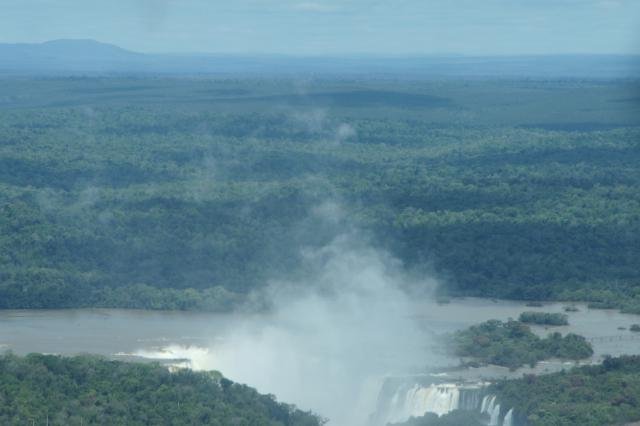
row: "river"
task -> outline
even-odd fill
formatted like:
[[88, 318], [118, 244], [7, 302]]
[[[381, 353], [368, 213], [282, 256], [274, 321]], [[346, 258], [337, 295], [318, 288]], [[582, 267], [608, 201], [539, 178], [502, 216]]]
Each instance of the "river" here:
[[[221, 342], [224, 331], [241, 319], [235, 315], [187, 312], [104, 309], [73, 309], [69, 310], [0, 310], [0, 348], [20, 354], [35, 352], [69, 355], [87, 353], [114, 356], [144, 352], [151, 353], [163, 348], [176, 347], [208, 348]], [[532, 326], [533, 331], [540, 335], [555, 331], [576, 333], [592, 340], [595, 353], [593, 359], [599, 361], [605, 354], [614, 356], [640, 352], [640, 333], [636, 335], [628, 330], [631, 324], [640, 323], [640, 316], [624, 314], [614, 310], [589, 309], [583, 304], [570, 304], [578, 308], [579, 312], [564, 312], [565, 303], [548, 303], [541, 307], [528, 307], [524, 302], [482, 299], [478, 298], [452, 299], [450, 303], [416, 302], [413, 316], [427, 335], [439, 335], [457, 330], [491, 319], [505, 320], [518, 317], [522, 311], [563, 312], [569, 316], [569, 325], [557, 327]], [[264, 320], [257, 315], [255, 320]]]
[[[344, 329], [356, 330], [340, 340], [328, 340], [296, 325], [296, 320], [284, 322], [265, 315], [246, 316], [203, 313], [98, 309], [60, 310], [0, 310], [0, 350], [10, 350], [18, 354], [34, 352], [67, 355], [87, 353], [98, 354], [117, 359], [151, 359], [201, 370], [217, 369], [232, 379], [257, 387], [259, 391], [274, 394], [280, 399], [337, 418], [343, 416], [341, 420], [332, 424], [363, 424], [365, 420], [344, 417], [347, 411], [370, 412], [381, 386], [380, 379], [386, 375], [419, 374], [429, 368], [456, 365], [459, 361], [443, 355], [435, 343], [436, 337], [487, 320], [517, 318], [522, 311], [564, 312], [565, 303], [548, 303], [541, 307], [527, 307], [524, 302], [466, 298], [453, 300], [446, 304], [424, 301], [412, 302], [412, 312], [407, 312], [403, 321], [409, 318], [419, 332], [406, 340], [410, 347], [381, 348], [381, 344], [374, 345], [378, 323], [359, 338], [356, 334], [361, 324], [345, 324]], [[540, 336], [553, 331], [574, 332], [592, 340], [595, 356], [584, 362], [599, 362], [603, 356], [640, 353], [640, 336], [629, 331], [629, 326], [640, 321], [640, 317], [611, 310], [592, 310], [581, 304], [573, 304], [579, 311], [568, 313], [570, 325], [559, 327], [531, 327]], [[523, 368], [513, 373], [499, 366], [450, 372], [451, 379], [475, 380], [517, 376], [526, 372], [545, 373], [568, 367], [565, 362], [552, 361], [538, 364], [535, 369]], [[356, 395], [350, 400], [345, 397], [345, 409], [336, 411], [336, 396], [346, 392]], [[327, 333], [332, 336], [337, 329], [342, 325], [329, 324]], [[384, 319], [385, 312], [379, 312], [383, 322], [394, 324], [393, 318]]]

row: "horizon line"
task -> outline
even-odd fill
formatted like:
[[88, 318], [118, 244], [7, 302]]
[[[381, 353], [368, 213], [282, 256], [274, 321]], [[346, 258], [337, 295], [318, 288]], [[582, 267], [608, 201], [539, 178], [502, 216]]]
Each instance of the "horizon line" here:
[[0, 41], [0, 45], [43, 45], [55, 42], [90, 42], [117, 48], [129, 53], [145, 55], [190, 56], [224, 56], [247, 57], [269, 57], [310, 58], [408, 58], [414, 59], [430, 57], [449, 58], [496, 58], [519, 57], [529, 57], [604, 56], [633, 57], [640, 57], [640, 51], [623, 53], [619, 52], [577, 52], [547, 53], [537, 52], [487, 53], [433, 52], [406, 52], [402, 53], [388, 52], [366, 52], [361, 51], [324, 53], [284, 52], [218, 51], [148, 51], [131, 49], [115, 43], [89, 38], [56, 38], [37, 42], [15, 41]]

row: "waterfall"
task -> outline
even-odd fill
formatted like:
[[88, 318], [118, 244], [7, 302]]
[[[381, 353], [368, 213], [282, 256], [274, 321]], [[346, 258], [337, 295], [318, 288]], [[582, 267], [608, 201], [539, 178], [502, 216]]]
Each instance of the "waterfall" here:
[[411, 379], [403, 378], [390, 378], [384, 382], [378, 397], [377, 411], [370, 416], [370, 424], [380, 426], [390, 423], [401, 423], [412, 417], [420, 417], [428, 413], [433, 413], [441, 416], [457, 409], [479, 412], [488, 416], [487, 426], [513, 426], [516, 422], [514, 408], [501, 407], [497, 395], [485, 394], [488, 383], [483, 382], [469, 383], [434, 383], [422, 378]]
[[481, 385], [476, 387], [460, 387], [460, 397], [459, 402], [458, 409], [467, 410], [471, 411], [479, 409], [481, 402], [480, 403], [481, 391]]
[[513, 426], [513, 408], [508, 411], [503, 420], [502, 426]]
[[489, 426], [500, 426], [500, 404], [497, 404], [497, 398], [495, 395], [489, 396], [489, 395], [484, 397], [481, 407], [481, 413], [486, 413], [490, 416]]
[[499, 418], [500, 414], [500, 404], [496, 404], [490, 412], [490, 421], [489, 426], [500, 426]]
[[494, 395], [485, 395], [482, 400], [480, 407], [480, 413], [486, 413], [489, 417], [489, 421], [488, 426], [513, 426], [514, 419], [513, 421], [514, 412], [513, 408], [509, 409], [502, 420], [502, 423], [500, 420], [501, 409], [501, 405], [497, 403], [497, 397]]
[[487, 395], [485, 396], [484, 396], [481, 404], [481, 408], [480, 409], [481, 413], [486, 413], [489, 401], [491, 398], [491, 396]]
[[457, 409], [477, 410], [481, 407], [482, 391], [487, 383], [469, 383], [465, 384], [449, 383], [433, 383], [420, 378], [412, 380], [402, 379], [389, 379], [384, 384], [379, 395], [377, 411], [371, 416], [370, 424], [381, 425], [405, 421], [412, 417], [420, 417], [430, 412], [441, 416]]
[[495, 405], [496, 400], [496, 396], [494, 395], [486, 395], [483, 399], [481, 406], [481, 410], [480, 408], [481, 413], [486, 413], [490, 415], [491, 415], [492, 412]]
[[421, 416], [428, 412], [442, 415], [458, 408], [460, 399], [460, 390], [454, 385], [432, 385], [425, 387], [416, 384], [405, 392], [402, 397], [399, 391], [392, 399], [392, 404], [396, 408], [393, 412], [394, 421], [406, 419], [412, 416], [416, 417]]
[[[405, 385], [397, 389], [376, 417], [387, 422], [402, 422], [412, 417], [417, 417], [422, 416], [427, 413], [434, 413], [440, 416], [456, 409], [460, 407], [461, 401], [461, 391], [459, 387], [453, 384], [433, 384], [426, 386], [416, 384], [409, 387]], [[465, 401], [470, 399], [470, 396], [465, 396]]]

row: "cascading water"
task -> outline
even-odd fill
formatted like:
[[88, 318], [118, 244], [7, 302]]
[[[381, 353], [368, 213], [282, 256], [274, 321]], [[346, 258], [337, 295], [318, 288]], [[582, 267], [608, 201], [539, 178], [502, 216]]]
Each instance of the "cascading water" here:
[[440, 416], [457, 409], [475, 410], [479, 408], [482, 391], [484, 384], [420, 383], [404, 379], [398, 380], [391, 379], [383, 387], [378, 400], [378, 408], [374, 416], [374, 424], [386, 425], [388, 423], [401, 422], [413, 417], [418, 417], [428, 413], [433, 413]]
[[386, 410], [385, 420], [388, 422], [397, 422], [405, 420], [413, 416], [416, 417], [421, 416], [428, 412], [440, 415], [445, 414], [459, 407], [460, 403], [460, 391], [455, 385], [447, 384], [438, 385], [434, 384], [425, 387], [418, 384], [409, 387], [403, 386], [394, 393], [390, 401]]
[[458, 409], [471, 411], [476, 410], [480, 407], [480, 401], [482, 394], [482, 385], [479, 384], [473, 387], [468, 387], [470, 386], [460, 388], [460, 395]]
[[505, 416], [503, 421], [502, 426], [513, 426], [513, 408], [509, 410]]
[[390, 379], [383, 386], [378, 399], [378, 408], [376, 412], [371, 418], [371, 423], [380, 426], [390, 423], [401, 423], [412, 417], [419, 417], [431, 412], [440, 416], [457, 409], [473, 411], [477, 411], [488, 416], [488, 426], [514, 426], [514, 410], [510, 409], [504, 414], [496, 395], [485, 394], [487, 383], [464, 383], [460, 384], [448, 383], [431, 383], [427, 380], [417, 378], [413, 380], [406, 379]]
[[481, 413], [485, 413], [489, 415], [489, 426], [500, 426], [500, 404], [497, 403], [497, 397], [493, 395], [486, 395], [483, 399], [480, 409]]
[[481, 413], [487, 414], [489, 417], [489, 421], [488, 426], [514, 426], [514, 412], [513, 408], [509, 409], [502, 420], [500, 420], [501, 410], [501, 405], [499, 404], [495, 395], [485, 395], [479, 407]]
[[483, 398], [480, 409], [481, 413], [486, 413], [487, 411], [488, 406], [489, 402], [492, 398], [492, 396], [488, 395]]
[[500, 426], [499, 422], [500, 408], [500, 404], [496, 404], [490, 412], [489, 411], [490, 417], [490, 421], [488, 426]]
[[459, 406], [460, 392], [458, 388], [454, 385], [448, 385], [432, 385], [426, 388], [415, 385], [407, 394], [406, 402], [411, 415], [422, 415], [427, 412], [435, 413], [440, 416], [449, 412], [455, 409]]

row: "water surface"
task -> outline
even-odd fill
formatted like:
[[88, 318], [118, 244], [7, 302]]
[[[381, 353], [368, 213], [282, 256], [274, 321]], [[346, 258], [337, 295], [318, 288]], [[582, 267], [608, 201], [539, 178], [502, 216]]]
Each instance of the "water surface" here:
[[[75, 309], [71, 310], [0, 310], [0, 348], [20, 354], [35, 352], [69, 355], [87, 353], [114, 356], [144, 352], [151, 354], [158, 349], [173, 347], [207, 347], [223, 345], [225, 332], [242, 320], [246, 323], [248, 318], [231, 314], [220, 314], [185, 312], [101, 309]], [[563, 312], [569, 316], [569, 325], [557, 327], [531, 326], [535, 333], [542, 335], [555, 331], [576, 333], [591, 339], [595, 351], [594, 360], [600, 359], [605, 355], [640, 354], [640, 333], [635, 334], [627, 329], [634, 323], [640, 323], [640, 316], [624, 314], [614, 310], [599, 310], [589, 309], [583, 304], [571, 304], [578, 308], [579, 312], [564, 312], [565, 303], [550, 303], [540, 307], [527, 307], [524, 302], [467, 298], [463, 299], [453, 299], [450, 303], [440, 304], [429, 301], [415, 303], [415, 311], [407, 314], [413, 317], [425, 334], [425, 341], [431, 341], [430, 336], [438, 336], [491, 319], [516, 319], [522, 311]], [[255, 315], [256, 326], [266, 319]]]

